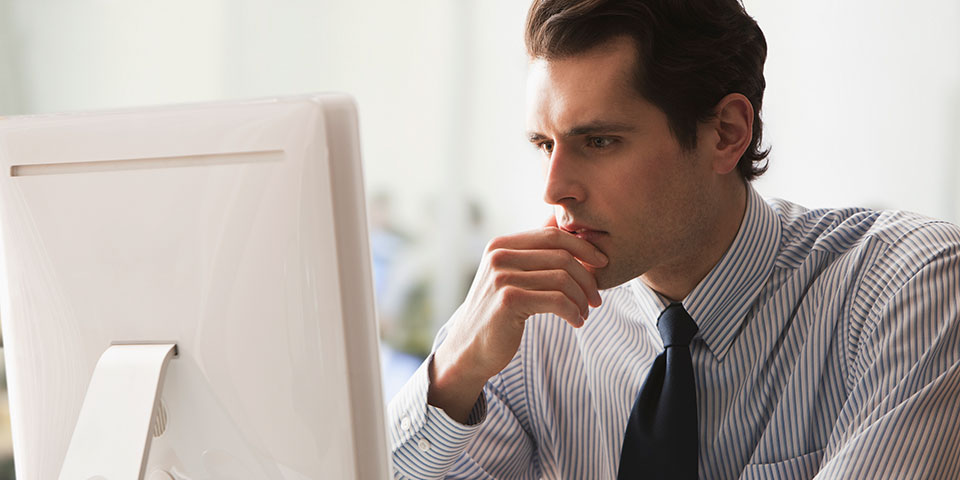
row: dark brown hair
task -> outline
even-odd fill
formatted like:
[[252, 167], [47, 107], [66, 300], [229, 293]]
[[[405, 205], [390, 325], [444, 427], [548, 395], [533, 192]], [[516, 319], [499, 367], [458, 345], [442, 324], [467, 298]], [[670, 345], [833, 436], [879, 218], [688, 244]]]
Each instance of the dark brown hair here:
[[738, 169], [745, 180], [751, 180], [766, 171], [768, 150], [761, 150], [762, 122], [760, 115], [765, 84], [763, 72], [767, 46], [763, 33], [738, 0], [534, 0], [527, 18], [525, 39], [528, 53], [532, 58], [559, 59], [582, 53], [618, 37], [629, 36], [634, 40], [638, 54], [635, 73], [638, 92], [666, 114], [672, 131], [681, 146], [689, 150], [696, 146], [698, 124], [713, 118], [717, 103], [728, 94], [739, 93], [748, 98], [755, 110], [751, 143], [739, 161]]

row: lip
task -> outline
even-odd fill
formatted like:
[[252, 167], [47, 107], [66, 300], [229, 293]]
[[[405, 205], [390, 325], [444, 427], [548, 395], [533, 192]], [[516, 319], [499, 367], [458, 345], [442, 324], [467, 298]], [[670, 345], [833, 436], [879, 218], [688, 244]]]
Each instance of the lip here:
[[569, 233], [575, 234], [582, 231], [596, 232], [601, 233], [606, 233], [606, 232], [590, 227], [590, 226], [577, 223], [570, 223], [568, 224], [559, 225], [561, 229]]
[[560, 226], [561, 229], [588, 242], [596, 244], [596, 241], [608, 233], [607, 232], [594, 229], [584, 225], [575, 223]]

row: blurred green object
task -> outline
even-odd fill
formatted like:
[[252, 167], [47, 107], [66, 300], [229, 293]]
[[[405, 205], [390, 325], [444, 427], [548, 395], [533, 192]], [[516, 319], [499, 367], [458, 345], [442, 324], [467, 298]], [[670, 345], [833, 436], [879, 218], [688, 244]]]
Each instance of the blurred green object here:
[[399, 328], [395, 329], [386, 341], [399, 350], [425, 359], [430, 353], [435, 330], [431, 322], [433, 315], [433, 310], [431, 302], [431, 282], [427, 279], [423, 279], [410, 289], [399, 323]]
[[11, 457], [0, 460], [0, 480], [15, 480], [15, 474], [14, 461], [13, 457]]

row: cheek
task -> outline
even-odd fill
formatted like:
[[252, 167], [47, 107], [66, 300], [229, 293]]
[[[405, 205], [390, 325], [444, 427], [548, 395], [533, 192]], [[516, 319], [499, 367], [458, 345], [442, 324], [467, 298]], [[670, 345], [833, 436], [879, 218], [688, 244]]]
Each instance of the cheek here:
[[662, 195], [661, 190], [666, 186], [664, 180], [662, 171], [654, 164], [638, 159], [626, 168], [621, 168], [611, 173], [607, 186], [608, 195], [616, 201], [618, 207], [628, 211], [642, 211], [655, 204]]
[[[668, 237], [685, 223], [688, 210], [685, 206], [696, 200], [689, 195], [697, 193], [691, 190], [695, 184], [682, 173], [668, 167], [669, 161], [662, 162], [651, 162], [652, 168], [638, 168], [617, 177], [616, 194], [616, 198], [611, 198], [616, 214], [633, 240], [648, 243], [664, 236]], [[671, 161], [683, 161], [683, 159], [676, 159]]]

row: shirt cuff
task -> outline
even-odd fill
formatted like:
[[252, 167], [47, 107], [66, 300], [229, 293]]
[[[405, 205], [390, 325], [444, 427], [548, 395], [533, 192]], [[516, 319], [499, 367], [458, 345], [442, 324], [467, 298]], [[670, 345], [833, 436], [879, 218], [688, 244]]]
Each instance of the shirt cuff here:
[[481, 393], [465, 425], [451, 418], [441, 409], [427, 404], [427, 397], [429, 386], [429, 366], [433, 360], [432, 353], [388, 405], [390, 445], [393, 457], [394, 467], [398, 472], [414, 478], [441, 478], [452, 466], [478, 433], [480, 425], [486, 417], [487, 409], [485, 394]]

